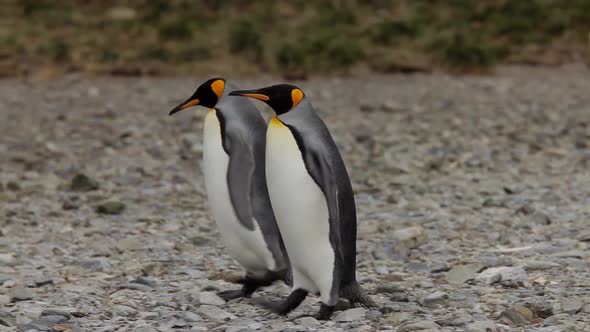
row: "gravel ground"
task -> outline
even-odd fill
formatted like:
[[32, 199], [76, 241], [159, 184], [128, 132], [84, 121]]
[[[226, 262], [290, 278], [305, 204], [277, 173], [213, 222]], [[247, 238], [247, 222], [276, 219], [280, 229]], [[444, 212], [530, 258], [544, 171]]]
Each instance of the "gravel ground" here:
[[[31, 330], [81, 331], [379, 331], [590, 331], [590, 72], [579, 67], [557, 69], [506, 68], [494, 77], [453, 77], [444, 75], [378, 76], [365, 79], [328, 79], [300, 83], [334, 134], [352, 176], [359, 216], [358, 279], [381, 306], [380, 310], [347, 309], [345, 302], [329, 323], [294, 316], [318, 311], [318, 299], [310, 297], [286, 319], [269, 313], [255, 303], [260, 296], [284, 296], [289, 289], [277, 284], [255, 294], [253, 298], [225, 302], [214, 295], [216, 291], [236, 288], [230, 281], [240, 270], [224, 252], [216, 227], [208, 212], [200, 167], [203, 108], [168, 118], [168, 109], [191, 94], [199, 79], [86, 79], [74, 76], [53, 82], [0, 81], [0, 331]], [[242, 82], [244, 87], [259, 87], [272, 81]]]

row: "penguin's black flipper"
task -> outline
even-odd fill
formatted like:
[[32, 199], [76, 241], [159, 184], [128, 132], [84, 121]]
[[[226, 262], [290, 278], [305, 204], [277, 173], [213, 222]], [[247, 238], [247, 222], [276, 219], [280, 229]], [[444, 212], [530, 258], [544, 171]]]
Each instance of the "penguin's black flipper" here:
[[379, 308], [377, 304], [374, 300], [370, 298], [366, 291], [360, 286], [357, 281], [354, 281], [349, 284], [340, 290], [340, 296], [349, 300], [352, 304], [357, 303], [363, 307], [369, 309], [374, 309]]

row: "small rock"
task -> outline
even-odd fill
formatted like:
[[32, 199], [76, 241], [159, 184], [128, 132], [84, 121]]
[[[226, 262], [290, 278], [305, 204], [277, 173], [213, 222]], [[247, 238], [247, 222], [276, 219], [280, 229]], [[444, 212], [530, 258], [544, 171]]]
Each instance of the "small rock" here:
[[236, 316], [215, 306], [209, 305], [202, 305], [198, 308], [197, 313], [205, 316], [209, 318], [210, 319], [221, 322], [226, 321], [232, 320], [237, 318]]
[[481, 264], [477, 263], [470, 264], [460, 265], [454, 267], [446, 274], [445, 278], [448, 283], [455, 284], [461, 284], [466, 282], [466, 281], [474, 279], [479, 271], [480, 271], [485, 267]]
[[81, 173], [80, 174], [76, 174], [72, 179], [70, 185], [70, 190], [72, 191], [85, 192], [89, 191], [96, 190], [99, 188], [98, 182], [92, 179], [86, 175]]
[[536, 210], [534, 206], [530, 204], [525, 204], [516, 210], [516, 213], [524, 214], [525, 215], [529, 215], [533, 214]]
[[200, 292], [199, 297], [199, 303], [209, 305], [220, 306], [226, 303], [226, 301], [220, 298], [216, 293], [212, 292]]
[[380, 275], [385, 275], [389, 274], [389, 270], [384, 266], [379, 266], [375, 267], [375, 272]]
[[490, 321], [479, 321], [468, 324], [465, 329], [465, 332], [492, 332], [501, 331], [496, 327], [498, 326], [494, 323]]
[[16, 263], [16, 255], [13, 253], [0, 253], [0, 265], [3, 265], [10, 266]]
[[570, 315], [566, 313], [561, 313], [563, 314], [559, 314], [553, 315], [547, 318], [543, 321], [543, 325], [548, 326], [553, 326], [561, 324], [570, 322], [572, 318], [571, 317]]
[[396, 239], [405, 247], [411, 249], [417, 248], [422, 245], [428, 241], [428, 236], [425, 229], [419, 226], [415, 226], [394, 231], [392, 235]]
[[182, 328], [187, 326], [187, 323], [183, 320], [173, 317], [172, 317], [168, 319], [161, 325], [168, 328]]
[[189, 322], [198, 322], [202, 321], [202, 317], [195, 313], [188, 311], [186, 312], [184, 312], [184, 319]]
[[22, 188], [20, 186], [17, 182], [11, 181], [10, 181], [6, 183], [6, 189], [10, 190], [11, 191], [18, 191]]
[[17, 285], [16, 287], [12, 288], [9, 294], [10, 298], [10, 302], [14, 303], [15, 302], [31, 300], [33, 297], [33, 292], [28, 288], [21, 285]]
[[366, 314], [366, 309], [362, 308], [352, 308], [354, 309], [349, 309], [345, 311], [340, 312], [335, 318], [335, 321], [340, 322], [348, 322], [359, 321], [364, 319]]
[[125, 210], [126, 206], [125, 204], [119, 201], [108, 201], [100, 204], [96, 207], [96, 212], [102, 214], [107, 214], [116, 215], [120, 214]]
[[62, 204], [62, 209], [65, 210], [75, 210], [79, 209], [80, 205], [80, 202], [73, 198], [69, 197], [65, 199], [64, 200]]
[[552, 221], [550, 217], [542, 211], [536, 210], [531, 216], [530, 214], [530, 219], [534, 224], [541, 225], [548, 225], [552, 224]]
[[560, 267], [560, 265], [556, 263], [550, 261], [532, 260], [525, 260], [523, 266], [524, 264], [525, 269], [530, 271], [533, 270], [543, 270]]
[[377, 260], [395, 260], [406, 261], [408, 258], [410, 253], [410, 249], [402, 244], [398, 239], [393, 238], [386, 241], [375, 248], [372, 252], [373, 257]]
[[130, 283], [138, 284], [147, 286], [151, 287], [155, 287], [157, 284], [156, 282], [150, 279], [143, 277], [140, 276], [130, 281]]
[[401, 332], [410, 332], [424, 330], [437, 330], [441, 327], [438, 324], [432, 321], [424, 320], [416, 322], [402, 325], [399, 329], [398, 331]]
[[143, 246], [143, 242], [141, 241], [136, 237], [127, 237], [117, 242], [117, 247], [121, 252], [142, 250]]
[[142, 284], [134, 283], [125, 283], [117, 285], [116, 284], [115, 288], [120, 289], [125, 289], [136, 290], [144, 292], [147, 292], [151, 290], [151, 287]]
[[389, 284], [384, 284], [378, 285], [376, 289], [376, 293], [386, 293], [388, 294], [401, 292], [405, 292], [405, 290], [397, 283], [387, 283]]
[[137, 314], [137, 310], [134, 308], [130, 306], [124, 305], [114, 305], [112, 308], [112, 312], [113, 316], [123, 316], [127, 317], [134, 316]]
[[542, 318], [547, 318], [553, 315], [554, 314], [552, 305], [550, 303], [544, 302], [535, 302], [537, 303], [532, 303], [528, 305], [533, 312], [534, 316]]
[[143, 326], [139, 326], [134, 329], [134, 332], [157, 332], [159, 331], [154, 328], [150, 326], [144, 325]]
[[0, 325], [6, 326], [8, 327], [12, 327], [16, 326], [16, 318], [11, 314], [0, 310]]
[[383, 315], [379, 310], [368, 310], [366, 313], [366, 319], [373, 321], [376, 321], [380, 319]]
[[444, 317], [435, 321], [442, 326], [452, 326], [457, 327], [464, 326], [469, 323], [474, 321], [473, 317], [468, 313], [464, 310], [459, 310]]
[[577, 313], [581, 310], [584, 305], [584, 302], [579, 299], [571, 298], [567, 298], [569, 299], [564, 299], [561, 303], [561, 310], [564, 312], [572, 315]]
[[63, 323], [69, 320], [65, 317], [60, 315], [49, 315], [47, 316], [43, 316], [36, 319], [26, 324], [28, 327], [32, 327], [39, 330], [44, 331], [49, 331], [53, 330], [55, 325]]
[[407, 293], [403, 292], [398, 292], [400, 293], [392, 293], [389, 299], [393, 302], [409, 302], [409, 297]]
[[92, 272], [104, 272], [109, 271], [111, 270], [111, 266], [106, 258], [100, 257], [101, 258], [96, 258], [84, 260], [77, 262], [77, 266], [78, 265]]
[[353, 329], [350, 329], [350, 332], [373, 332], [375, 328], [369, 325], [362, 325]]
[[443, 262], [435, 262], [431, 264], [430, 267], [429, 271], [432, 273], [436, 273], [445, 272], [450, 270], [450, 268], [447, 263]]
[[6, 288], [11, 288], [15, 286], [16, 286], [16, 281], [15, 281], [11, 279], [6, 281], [1, 285]]
[[517, 304], [505, 310], [501, 313], [501, 317], [508, 319], [512, 324], [519, 326], [528, 325], [533, 320], [534, 316], [532, 311], [528, 308], [522, 305]]
[[306, 317], [302, 317], [295, 320], [295, 324], [296, 323], [310, 329], [316, 328], [321, 325], [319, 321], [313, 317], [305, 316]]
[[501, 198], [489, 198], [485, 200], [484, 201], [482, 204], [483, 207], [488, 207], [503, 208], [507, 207], [506, 200]]
[[430, 294], [423, 298], [418, 301], [424, 306], [430, 308], [440, 308], [445, 307], [447, 303], [449, 298], [448, 294], [445, 293], [440, 291], [435, 291], [434, 293]]
[[512, 282], [517, 283], [523, 283], [528, 281], [528, 276], [526, 271], [521, 267], [492, 267], [494, 268], [489, 268], [480, 273], [475, 279], [476, 281], [484, 283], [490, 285], [497, 282], [504, 281]]
[[52, 278], [47, 276], [42, 275], [35, 278], [34, 278], [33, 282], [35, 287], [42, 287], [48, 285], [50, 285], [54, 283]]
[[522, 184], [512, 184], [514, 185], [510, 185], [503, 187], [504, 191], [508, 194], [518, 194], [522, 192], [526, 189], [526, 185]]
[[70, 319], [72, 315], [68, 312], [63, 310], [55, 309], [47, 309], [42, 311], [40, 316], [61, 316], [67, 318], [65, 319]]

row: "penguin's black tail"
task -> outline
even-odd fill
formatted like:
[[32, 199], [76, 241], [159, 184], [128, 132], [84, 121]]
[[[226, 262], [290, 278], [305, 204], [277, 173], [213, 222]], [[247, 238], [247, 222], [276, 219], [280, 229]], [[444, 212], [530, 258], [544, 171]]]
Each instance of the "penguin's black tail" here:
[[357, 281], [354, 281], [349, 284], [340, 290], [340, 296], [344, 298], [350, 300], [351, 304], [358, 303], [363, 307], [369, 309], [376, 309], [378, 306], [376, 302], [372, 299], [371, 299], [367, 293], [360, 285]]

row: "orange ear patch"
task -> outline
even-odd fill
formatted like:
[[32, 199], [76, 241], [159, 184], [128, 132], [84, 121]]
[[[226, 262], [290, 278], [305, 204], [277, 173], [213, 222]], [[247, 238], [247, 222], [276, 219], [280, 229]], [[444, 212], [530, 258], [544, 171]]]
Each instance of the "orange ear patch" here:
[[222, 80], [215, 80], [211, 85], [211, 87], [214, 92], [218, 97], [219, 98], [221, 98], [222, 95], [225, 87], [225, 82]]
[[296, 107], [301, 100], [303, 99], [304, 95], [302, 91], [302, 90], [298, 89], [294, 89], [291, 91], [292, 103], [292, 108]]

